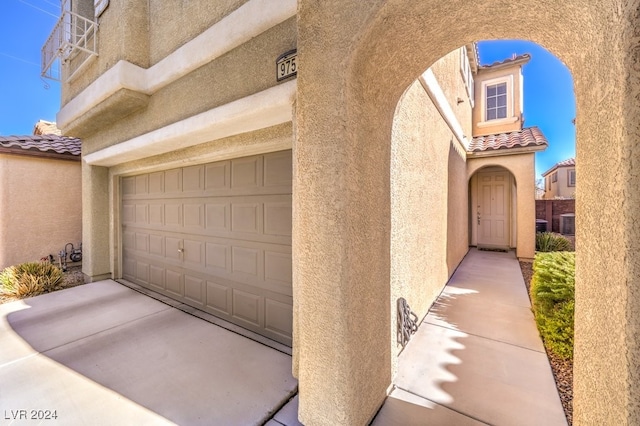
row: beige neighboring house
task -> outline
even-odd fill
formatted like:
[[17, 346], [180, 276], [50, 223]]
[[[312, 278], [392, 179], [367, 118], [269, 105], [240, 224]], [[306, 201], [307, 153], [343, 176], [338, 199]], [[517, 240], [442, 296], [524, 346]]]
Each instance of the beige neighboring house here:
[[[538, 129], [522, 127], [521, 67], [529, 58], [523, 55], [487, 67], [479, 66], [472, 40], [506, 39], [538, 40], [572, 70], [577, 103], [577, 143], [581, 156], [581, 185], [589, 188], [578, 202], [580, 243], [576, 271], [576, 340], [574, 374], [574, 421], [578, 424], [639, 424], [640, 354], [640, 302], [638, 265], [640, 258], [640, 175], [637, 163], [640, 77], [634, 2], [609, 0], [594, 6], [582, 0], [514, 2], [498, 9], [489, 1], [449, 2], [402, 0], [192, 0], [188, 2], [63, 0], [58, 29], [68, 30], [69, 37], [52, 36], [43, 48], [44, 74], [62, 81], [62, 105], [56, 120], [63, 133], [82, 138], [83, 271], [89, 280], [108, 278], [130, 281], [291, 346], [293, 375], [299, 380], [299, 418], [306, 425], [366, 425], [383, 402], [397, 369], [397, 302], [402, 296], [421, 319], [471, 245], [515, 249], [518, 258], [533, 257], [534, 152], [546, 144]], [[616, 218], [615, 224], [602, 233], [602, 217]]]
[[543, 199], [574, 199], [576, 195], [576, 162], [574, 158], [572, 158], [559, 162], [542, 174], [544, 180], [545, 190]]
[[29, 136], [0, 136], [0, 224], [0, 268], [30, 261], [37, 261], [52, 254], [57, 261], [59, 252], [70, 242], [76, 247], [82, 238], [81, 169], [80, 160], [81, 143], [79, 139], [60, 136], [55, 134], [41, 134]]

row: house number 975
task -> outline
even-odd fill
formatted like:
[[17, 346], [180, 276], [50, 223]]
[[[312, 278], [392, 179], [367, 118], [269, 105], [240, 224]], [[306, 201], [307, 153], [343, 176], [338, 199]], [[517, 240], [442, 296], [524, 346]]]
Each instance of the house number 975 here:
[[277, 69], [277, 82], [285, 79], [296, 75], [298, 67], [297, 60], [297, 50], [294, 49], [284, 53], [278, 57], [276, 61]]

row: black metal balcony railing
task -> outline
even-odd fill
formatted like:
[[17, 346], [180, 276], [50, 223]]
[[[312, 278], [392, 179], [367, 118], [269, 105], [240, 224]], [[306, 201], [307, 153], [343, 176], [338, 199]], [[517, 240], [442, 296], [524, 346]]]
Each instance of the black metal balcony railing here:
[[49, 37], [42, 48], [41, 55], [41, 76], [58, 81], [62, 81], [62, 65], [74, 58], [77, 53], [84, 52], [85, 54], [79, 64], [75, 65], [72, 74], [78, 71], [90, 57], [97, 56], [97, 42], [96, 37], [97, 31], [97, 23], [91, 20], [63, 8], [61, 15]]

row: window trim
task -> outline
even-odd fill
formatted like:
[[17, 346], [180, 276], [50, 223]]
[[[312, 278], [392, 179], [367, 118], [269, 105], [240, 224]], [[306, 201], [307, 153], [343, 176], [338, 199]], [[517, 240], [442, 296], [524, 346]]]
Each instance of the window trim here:
[[[514, 79], [512, 74], [482, 81], [481, 86], [481, 108], [482, 120], [476, 125], [479, 127], [486, 127], [512, 123], [516, 122], [518, 118], [514, 115], [514, 105], [515, 99], [514, 86]], [[506, 118], [499, 119], [487, 120], [486, 115], [486, 107], [487, 103], [486, 96], [486, 92], [487, 86], [491, 86], [502, 83], [506, 83], [507, 97], [507, 114]]]
[[475, 102], [474, 97], [475, 83], [468, 55], [466, 46], [462, 46], [460, 49], [460, 71], [471, 106], [473, 109]]
[[[575, 187], [576, 185], [576, 173], [575, 169], [571, 169], [567, 170], [567, 186], [570, 187]], [[573, 183], [571, 177], [573, 174]]]
[[558, 172], [556, 171], [551, 174], [551, 182], [553, 183], [557, 182], [558, 174]]

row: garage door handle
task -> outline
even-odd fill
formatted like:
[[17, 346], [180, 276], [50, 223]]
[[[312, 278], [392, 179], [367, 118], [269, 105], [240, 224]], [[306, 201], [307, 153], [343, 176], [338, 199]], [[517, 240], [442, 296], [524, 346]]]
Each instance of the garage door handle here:
[[182, 253], [180, 254], [184, 253], [184, 249], [180, 248], [178, 249], [178, 253]]

